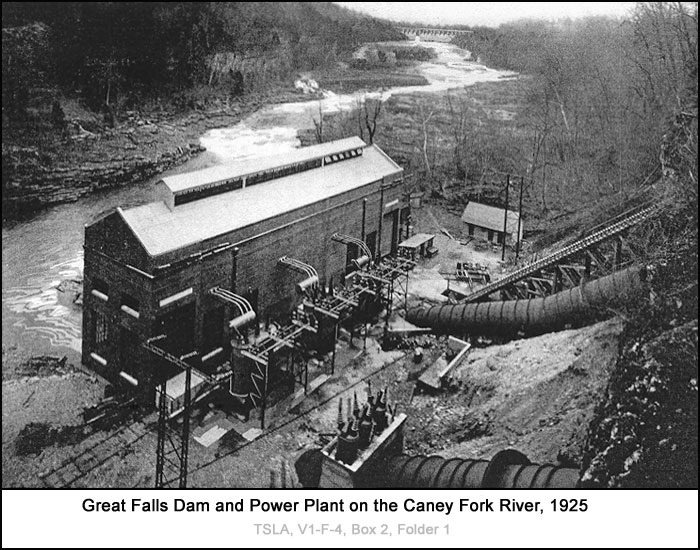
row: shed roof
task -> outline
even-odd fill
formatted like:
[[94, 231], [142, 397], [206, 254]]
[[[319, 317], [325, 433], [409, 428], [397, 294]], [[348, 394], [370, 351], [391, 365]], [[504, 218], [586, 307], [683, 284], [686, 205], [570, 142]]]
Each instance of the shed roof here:
[[165, 177], [161, 180], [172, 193], [176, 193], [208, 184], [237, 178], [278, 167], [287, 166], [357, 148], [363, 148], [367, 145], [358, 136], [352, 137], [300, 148], [278, 155], [245, 159], [234, 163], [215, 166], [193, 172]]
[[[486, 205], [472, 201], [467, 204], [461, 218], [463, 222], [479, 226], [488, 229], [502, 232], [504, 225], [504, 209]], [[518, 225], [519, 213], [509, 210], [507, 216], [507, 233], [512, 234], [517, 233]]]
[[[166, 381], [166, 395], [173, 399], [177, 399], [184, 395], [186, 382], [186, 371], [182, 371], [170, 379]], [[194, 389], [204, 382], [204, 380], [193, 368], [191, 371], [190, 390]]]
[[261, 183], [241, 189], [227, 192], [182, 205], [170, 211], [164, 202], [155, 202], [125, 210], [119, 209], [120, 214], [148, 253], [153, 257], [248, 226], [358, 188], [386, 177], [400, 174], [403, 170], [375, 145], [366, 147], [363, 155], [318, 168]]

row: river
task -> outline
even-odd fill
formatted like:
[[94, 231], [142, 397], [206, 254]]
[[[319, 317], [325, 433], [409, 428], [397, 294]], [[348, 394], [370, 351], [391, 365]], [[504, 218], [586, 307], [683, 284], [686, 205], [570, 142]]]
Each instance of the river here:
[[[155, 189], [160, 176], [142, 183], [91, 195], [74, 203], [59, 205], [43, 210], [30, 219], [10, 225], [2, 230], [2, 348], [17, 346], [25, 354], [67, 354], [72, 361], [79, 361], [81, 341], [81, 310], [59, 288], [60, 281], [80, 278], [82, 270], [84, 225], [100, 213], [118, 206], [130, 206], [156, 200]], [[319, 101], [279, 104], [263, 108], [232, 127], [210, 130], [199, 139], [207, 152], [165, 174], [182, 173], [217, 164], [232, 162], [244, 158], [280, 153], [299, 146], [297, 129], [313, 128], [313, 116], [318, 117]], [[511, 75], [465, 60], [466, 52], [450, 44], [426, 42], [422, 44], [434, 48], [438, 54], [436, 61], [419, 64], [418, 71], [430, 81], [426, 86], [399, 87], [364, 95], [384, 100], [397, 93], [430, 93], [487, 81], [493, 81]], [[361, 94], [335, 94], [328, 92], [320, 103], [324, 113], [352, 109]]]

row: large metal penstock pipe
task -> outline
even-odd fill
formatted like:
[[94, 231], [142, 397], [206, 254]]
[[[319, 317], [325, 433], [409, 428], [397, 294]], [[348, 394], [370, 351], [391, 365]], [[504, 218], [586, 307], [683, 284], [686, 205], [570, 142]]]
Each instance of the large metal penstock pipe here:
[[635, 266], [592, 281], [586, 282], [579, 286], [547, 297], [525, 300], [491, 301], [410, 309], [407, 313], [406, 319], [415, 325], [432, 328], [437, 331], [458, 334], [493, 334], [501, 336], [515, 335], [521, 332], [526, 335], [536, 335], [563, 329], [567, 326], [582, 326], [594, 319], [602, 308], [615, 306], [629, 301], [644, 289], [646, 277], [646, 268]]
[[388, 461], [386, 469], [386, 486], [393, 488], [505, 488], [509, 489], [520, 488], [576, 488], [580, 478], [578, 470], [550, 465], [531, 464], [523, 454], [513, 450], [505, 450], [496, 454], [490, 461], [458, 458], [447, 459], [439, 456], [418, 456], [400, 455], [393, 457]]

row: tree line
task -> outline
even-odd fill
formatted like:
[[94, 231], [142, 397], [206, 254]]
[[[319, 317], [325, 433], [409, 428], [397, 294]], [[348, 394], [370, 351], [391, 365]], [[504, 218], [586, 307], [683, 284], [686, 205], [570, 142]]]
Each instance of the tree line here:
[[[496, 29], [477, 28], [472, 35], [456, 37], [460, 44], [489, 66], [513, 70], [532, 77], [526, 105], [522, 120], [530, 136], [529, 150], [523, 151], [521, 160], [528, 175], [538, 183], [542, 209], [550, 207], [549, 198], [585, 192], [589, 198], [614, 193], [629, 194], [642, 183], [653, 181], [661, 169], [660, 148], [678, 116], [697, 116], [697, 3], [675, 2], [642, 2], [623, 20], [600, 17], [560, 22], [524, 21], [502, 26]], [[697, 182], [695, 169], [691, 177]]]
[[[602, 17], [557, 21], [521, 21], [494, 28], [473, 28], [471, 34], [454, 37], [456, 42], [489, 67], [517, 71], [519, 87], [512, 100], [518, 111], [512, 120], [495, 118], [465, 93], [453, 90], [441, 97], [392, 99], [386, 109], [373, 109], [374, 99], [324, 125], [323, 141], [344, 135], [367, 133], [367, 118], [375, 129], [370, 136], [402, 162], [407, 172], [415, 173], [422, 186], [443, 197], [452, 192], [481, 200], [501, 200], [506, 173], [525, 180], [527, 208], [541, 218], [579, 211], [582, 203], [592, 205], [613, 196], [622, 205], [660, 177], [671, 159], [682, 157], [692, 200], [697, 200], [697, 3], [639, 3], [625, 19]], [[661, 153], [681, 134], [689, 136], [686, 143], [671, 155]]]
[[[27, 89], [52, 83], [85, 99], [94, 108], [117, 104], [127, 96], [164, 95], [172, 91], [198, 85], [226, 84], [239, 94], [272, 80], [284, 78], [294, 71], [317, 68], [334, 61], [337, 56], [349, 51], [364, 41], [400, 38], [389, 23], [356, 14], [330, 3], [280, 2], [4, 2], [3, 7], [3, 113], [21, 113]], [[40, 48], [17, 39], [17, 28], [35, 25]]]

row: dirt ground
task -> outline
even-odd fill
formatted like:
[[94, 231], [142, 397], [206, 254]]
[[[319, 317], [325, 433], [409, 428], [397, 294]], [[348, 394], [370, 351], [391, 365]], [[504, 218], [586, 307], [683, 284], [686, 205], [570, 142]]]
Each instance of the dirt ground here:
[[[501, 247], [494, 244], [469, 238], [467, 234], [466, 225], [461, 221], [460, 216], [439, 206], [439, 205], [424, 205], [418, 210], [414, 210], [414, 233], [434, 234], [434, 245], [439, 251], [437, 255], [429, 259], [423, 259], [411, 274], [409, 285], [409, 307], [428, 303], [432, 304], [447, 302], [448, 298], [442, 293], [449, 287], [445, 275], [455, 272], [457, 262], [479, 263], [489, 269], [492, 279], [500, 277], [504, 272], [504, 262], [501, 262]], [[449, 288], [468, 295], [482, 286], [474, 283], [471, 288], [466, 282], [450, 280]], [[507, 248], [507, 259], [513, 254], [513, 250]], [[444, 233], [443, 228], [450, 236]]]
[[[365, 346], [362, 337], [356, 337], [352, 346], [344, 339], [338, 347], [335, 373], [312, 382], [324, 371], [316, 367], [310, 376], [312, 391], [291, 409], [268, 410], [265, 432], [249, 441], [242, 435], [261, 426], [255, 417], [246, 423], [206, 405], [193, 416], [192, 435], [199, 438], [212, 428], [226, 429], [228, 433], [207, 447], [193, 439], [190, 443], [189, 485], [193, 487], [268, 487], [271, 466], [280, 456], [292, 463], [305, 451], [321, 447], [334, 436], [339, 398], [365, 400], [368, 381], [374, 390], [386, 388], [398, 412], [407, 413], [406, 452], [487, 459], [503, 448], [515, 448], [534, 461], [578, 465], [586, 430], [617, 358], [617, 340], [622, 326], [619, 321], [610, 321], [577, 330], [565, 331], [496, 346], [472, 349], [454, 373], [463, 382], [460, 391], [430, 396], [416, 391], [416, 378], [445, 350], [446, 338], [429, 335], [415, 336], [393, 351], [383, 351], [378, 344], [384, 325], [374, 326]], [[22, 356], [21, 351], [3, 349], [3, 371], [8, 373], [2, 384], [3, 438], [3, 487], [150, 487], [154, 484], [156, 436], [155, 412], [132, 422], [92, 432], [81, 429], [83, 407], [96, 403], [104, 394], [104, 381], [55, 357], [48, 363]], [[433, 232], [439, 253], [433, 258], [420, 261], [409, 282], [409, 304], [442, 301], [446, 283], [440, 272], [453, 270], [457, 260], [486, 264], [494, 276], [501, 275], [500, 249], [474, 240], [463, 246], [466, 236], [459, 217], [435, 205], [424, 205], [415, 215], [415, 232]], [[52, 431], [72, 436], [38, 442], [27, 452], [28, 433], [42, 435]], [[426, 350], [422, 363], [414, 363], [412, 350], [418, 345]], [[441, 232], [445, 227], [453, 239]]]
[[[95, 402], [104, 394], [104, 383], [95, 376], [89, 375], [69, 366], [70, 372], [61, 374], [35, 375], [21, 377], [13, 377], [2, 382], [2, 459], [3, 487], [38, 487], [38, 473], [75, 455], [81, 445], [54, 446], [39, 453], [35, 456], [21, 456], [17, 451], [20, 432], [31, 423], [48, 427], [77, 426], [83, 422], [80, 414], [85, 406]], [[19, 365], [28, 365], [32, 360], [3, 351], [3, 373], [7, 361], [15, 361]]]
[[460, 391], [434, 396], [417, 394], [413, 399], [408, 424], [407, 451], [423, 454], [440, 454], [447, 457], [474, 457], [487, 458], [506, 448], [512, 448], [524, 453], [534, 462], [562, 463], [579, 467], [588, 425], [603, 394], [617, 357], [617, 343], [623, 324], [618, 320], [611, 320], [577, 330], [568, 330], [501, 345], [472, 349], [452, 375], [463, 382]]
[[[262, 435], [250, 442], [241, 437], [242, 430], [232, 430], [208, 448], [192, 440], [190, 444], [190, 487], [267, 487], [270, 479], [270, 465], [280, 456], [292, 463], [305, 451], [323, 446], [334, 434], [340, 397], [347, 403], [356, 393], [361, 403], [366, 396], [368, 380], [374, 391], [387, 388], [397, 411], [408, 414], [405, 452], [479, 458], [489, 458], [504, 448], [516, 448], [534, 461], [578, 465], [587, 427], [616, 359], [616, 341], [621, 324], [614, 320], [575, 331], [568, 331], [471, 351], [455, 373], [464, 382], [461, 391], [433, 396], [415, 392], [416, 378], [444, 350], [444, 342], [434, 337], [422, 337], [427, 356], [419, 366], [405, 350], [382, 352], [374, 338], [368, 339], [366, 351], [359, 339], [354, 349], [342, 343], [336, 375], [304, 399], [298, 407], [274, 419]], [[3, 383], [3, 486], [148, 487], [153, 485], [155, 466], [155, 415], [129, 425], [90, 435], [75, 445], [51, 445], [35, 455], [17, 456], [18, 432], [31, 421], [56, 426], [79, 424], [82, 407], [99, 399], [104, 388], [101, 382], [80, 372], [38, 379], [13, 380]], [[217, 416], [193, 424], [194, 433], [201, 433], [216, 423]], [[254, 418], [245, 427], [259, 427]]]
[[[83, 407], [97, 402], [104, 392], [104, 383], [80, 371], [66, 375], [17, 379], [3, 382], [2, 391], [3, 429], [3, 487], [151, 487], [154, 481], [156, 438], [155, 412], [135, 422], [90, 434], [73, 444], [56, 444], [45, 447], [37, 446], [37, 453], [18, 454], [19, 433], [29, 424], [34, 423], [59, 428], [80, 425]], [[244, 430], [260, 427], [255, 417], [236, 431], [232, 430], [209, 448], [194, 441], [190, 441], [190, 485], [198, 487], [266, 487], [269, 482], [269, 466], [278, 455], [292, 460], [296, 454], [323, 444], [334, 430], [337, 414], [337, 401], [341, 396], [347, 401], [356, 392], [363, 397], [368, 379], [378, 389], [393, 382], [393, 370], [404, 355], [403, 351], [382, 352], [374, 337], [369, 337], [366, 350], [361, 339], [355, 339], [353, 347], [341, 342], [337, 356], [337, 369], [335, 375], [312, 393], [295, 409], [268, 419], [266, 433], [249, 443], [241, 435]], [[206, 414], [207, 407], [197, 413], [192, 428], [194, 434], [201, 433], [221, 419], [221, 414]]]

